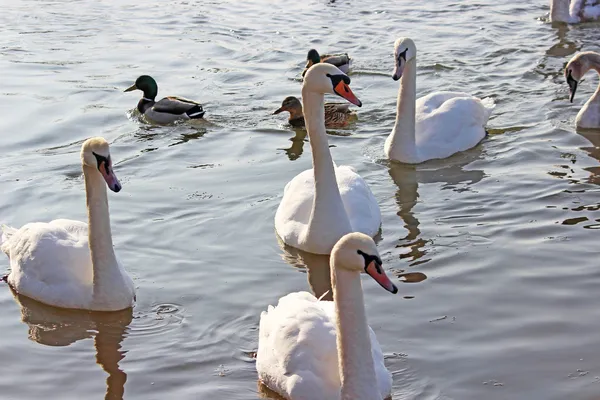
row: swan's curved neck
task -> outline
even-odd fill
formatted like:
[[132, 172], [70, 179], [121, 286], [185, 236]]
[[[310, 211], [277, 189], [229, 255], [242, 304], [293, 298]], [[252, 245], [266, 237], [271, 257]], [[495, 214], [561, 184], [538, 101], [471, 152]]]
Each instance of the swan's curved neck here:
[[362, 287], [360, 277], [360, 273], [335, 267], [336, 261], [335, 256], [332, 256], [331, 269], [332, 285], [337, 319], [337, 344], [341, 386], [341, 400], [373, 400], [382, 398], [378, 388], [371, 349], [369, 330], [365, 312]]
[[396, 119], [392, 134], [389, 152], [394, 155], [393, 159], [400, 159], [405, 162], [419, 162], [415, 159], [417, 156], [415, 136], [416, 104], [416, 56], [407, 61], [403, 71], [398, 94]]
[[336, 180], [335, 169], [329, 148], [325, 129], [324, 102], [324, 95], [309, 90], [303, 87], [302, 92], [303, 109], [312, 152], [312, 156], [315, 184], [315, 194], [307, 233], [310, 237], [313, 230], [318, 237], [318, 232], [330, 232], [337, 228], [339, 235], [331, 243], [325, 244], [331, 250], [339, 238], [351, 231], [351, 226], [344, 208], [342, 200]]
[[120, 273], [113, 247], [106, 185], [99, 171], [92, 167], [84, 165], [83, 168], [85, 183], [88, 218], [89, 245], [93, 268], [94, 303], [102, 303], [110, 300], [109, 290], [114, 280], [114, 275]]
[[554, 22], [571, 22], [570, 7], [570, 0], [551, 0], [550, 19]]
[[[587, 53], [586, 56], [587, 62], [589, 66], [589, 69], [596, 71], [600, 76], [600, 54], [594, 53]], [[600, 82], [595, 92], [587, 102], [600, 103]]]

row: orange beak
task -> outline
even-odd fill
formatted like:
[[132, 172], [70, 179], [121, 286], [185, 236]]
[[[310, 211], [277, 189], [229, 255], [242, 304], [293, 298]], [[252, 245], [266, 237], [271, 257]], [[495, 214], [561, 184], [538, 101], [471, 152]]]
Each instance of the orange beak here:
[[359, 107], [363, 106], [362, 105], [362, 102], [356, 97], [350, 88], [345, 82], [341, 81], [335, 86], [334, 91], [335, 93], [349, 101], [351, 103]]
[[387, 276], [380, 264], [375, 261], [371, 261], [364, 271], [369, 275], [385, 289], [390, 292], [394, 294], [398, 292], [397, 286], [393, 284]]

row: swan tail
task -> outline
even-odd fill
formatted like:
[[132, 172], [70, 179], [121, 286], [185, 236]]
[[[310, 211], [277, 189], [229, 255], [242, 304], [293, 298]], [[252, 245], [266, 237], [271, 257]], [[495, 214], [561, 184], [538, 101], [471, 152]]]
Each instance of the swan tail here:
[[7, 225], [2, 224], [0, 228], [2, 230], [2, 234], [0, 236], [0, 248], [1, 250], [7, 252], [4, 250], [4, 246], [14, 234], [17, 230], [14, 228]]
[[485, 97], [487, 98], [481, 99], [481, 101], [482, 105], [491, 112], [491, 110], [495, 108], [496, 105], [494, 99], [490, 97]]
[[496, 105], [494, 99], [490, 97], [487, 97], [480, 100], [487, 113], [486, 121], [489, 118], [492, 112]]

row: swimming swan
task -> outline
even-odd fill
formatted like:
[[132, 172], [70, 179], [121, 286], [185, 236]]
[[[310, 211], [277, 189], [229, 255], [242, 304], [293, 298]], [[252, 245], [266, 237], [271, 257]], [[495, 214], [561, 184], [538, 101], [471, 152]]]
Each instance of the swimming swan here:
[[600, 16], [600, 0], [551, 0], [550, 19], [553, 22], [575, 23], [597, 21]]
[[269, 306], [268, 311], [262, 313], [259, 328], [259, 341], [256, 366], [260, 381], [270, 389], [288, 400], [378, 400], [391, 398], [392, 377], [384, 364], [383, 355], [374, 333], [367, 323], [360, 274], [365, 271], [384, 288], [393, 293], [397, 293], [397, 288], [384, 273], [374, 240], [362, 233], [350, 233], [341, 238], [332, 250], [330, 263], [334, 301], [320, 301], [308, 292], [292, 293], [281, 298], [276, 307]]
[[[573, 102], [577, 87], [580, 80], [589, 70], [593, 69], [600, 74], [600, 54], [595, 52], [582, 52], [575, 55], [568, 63], [564, 71], [565, 77], [570, 89], [570, 102]], [[577, 115], [576, 120], [576, 126], [579, 128], [600, 129], [600, 84], [595, 92], [587, 102], [586, 102]]]
[[456, 153], [476, 146], [486, 135], [485, 127], [494, 106], [492, 100], [488, 98], [483, 101], [466, 93], [458, 92], [435, 92], [416, 100], [416, 46], [410, 38], [401, 38], [395, 41], [395, 70], [392, 78], [400, 81], [397, 103], [397, 112], [395, 126], [385, 142], [385, 154], [391, 160], [412, 164], [416, 164], [432, 159], [446, 158]]
[[98, 137], [86, 140], [82, 145], [81, 158], [85, 183], [88, 214], [88, 224], [76, 220], [58, 219], [47, 223], [41, 222], [29, 223], [17, 230], [4, 225], [0, 249], [9, 256], [11, 271], [7, 278], [7, 282], [17, 293], [56, 307], [102, 311], [113, 311], [125, 309], [133, 306], [135, 298], [135, 288], [131, 279], [115, 257], [112, 240], [106, 185], [114, 192], [120, 192], [121, 186], [114, 172], [108, 144], [105, 139]]
[[324, 122], [324, 93], [336, 94], [361, 107], [361, 102], [356, 98], [349, 87], [350, 79], [335, 66], [323, 62], [310, 67], [305, 77], [302, 90], [303, 109], [312, 151], [313, 169], [305, 170], [292, 179], [285, 187], [283, 197], [275, 216], [275, 226], [277, 233], [284, 243], [310, 253], [321, 254], [329, 254], [337, 241], [345, 234], [356, 231], [364, 233], [371, 237], [376, 236], [381, 224], [381, 213], [377, 202], [365, 181], [350, 166], [334, 166], [329, 149]]

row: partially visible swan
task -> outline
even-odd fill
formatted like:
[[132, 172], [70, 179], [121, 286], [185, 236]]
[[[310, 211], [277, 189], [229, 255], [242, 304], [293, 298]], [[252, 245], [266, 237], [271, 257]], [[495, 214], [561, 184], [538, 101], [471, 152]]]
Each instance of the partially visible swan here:
[[329, 254], [337, 241], [345, 234], [355, 231], [362, 232], [372, 237], [376, 235], [381, 225], [381, 214], [377, 201], [366, 183], [351, 167], [334, 165], [329, 149], [324, 122], [324, 93], [337, 94], [358, 106], [362, 105], [349, 88], [350, 79], [332, 64], [319, 63], [309, 69], [304, 80], [302, 91], [303, 108], [311, 147], [314, 168], [301, 172], [286, 185], [283, 197], [275, 216], [275, 227], [278, 235], [288, 245], [314, 254]]
[[466, 93], [458, 92], [435, 92], [416, 100], [416, 46], [410, 38], [401, 38], [395, 41], [395, 70], [392, 78], [400, 81], [397, 103], [397, 112], [395, 126], [385, 142], [385, 155], [392, 160], [412, 164], [420, 163], [432, 159], [446, 158], [456, 153], [476, 146], [486, 135], [485, 127], [494, 106], [493, 101], [488, 98], [483, 101]]
[[596, 21], [600, 18], [600, 0], [551, 0], [550, 20], [553, 22], [559, 22], [574, 23]]
[[261, 313], [256, 367], [261, 382], [284, 398], [292, 400], [378, 400], [391, 398], [392, 377], [385, 367], [382, 353], [374, 333], [367, 323], [360, 274], [365, 271], [384, 288], [393, 293], [397, 293], [397, 287], [390, 281], [382, 267], [375, 243], [370, 237], [360, 233], [351, 233], [342, 237], [333, 248], [331, 255], [331, 275], [334, 301], [320, 301], [308, 292], [292, 293], [280, 299], [276, 307], [269, 306], [268, 311]]
[[135, 288], [131, 279], [115, 257], [112, 240], [106, 185], [114, 192], [121, 191], [121, 185], [114, 173], [108, 144], [105, 139], [98, 137], [85, 140], [80, 151], [85, 183], [88, 214], [88, 224], [76, 220], [58, 219], [47, 223], [39, 222], [26, 224], [18, 230], [4, 225], [0, 249], [9, 256], [11, 271], [6, 281], [18, 294], [27, 296], [44, 303], [58, 307], [102, 311], [115, 311], [132, 307], [135, 299]]
[[[577, 87], [580, 80], [589, 70], [593, 69], [600, 74], [600, 54], [595, 52], [581, 52], [574, 56], [568, 63], [564, 71], [565, 77], [570, 89], [570, 102], [573, 102]], [[580, 128], [587, 128], [600, 129], [600, 84], [595, 92], [587, 102], [586, 102], [577, 115], [576, 120], [576, 126]]]

